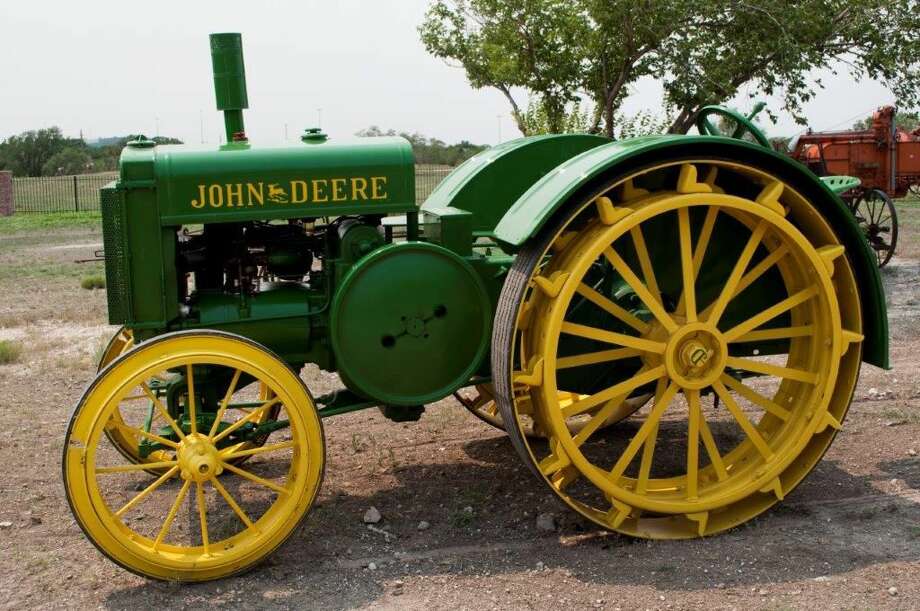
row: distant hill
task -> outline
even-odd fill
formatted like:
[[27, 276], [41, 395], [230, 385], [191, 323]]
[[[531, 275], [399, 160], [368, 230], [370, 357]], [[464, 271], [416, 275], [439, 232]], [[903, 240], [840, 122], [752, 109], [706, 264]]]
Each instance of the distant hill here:
[[118, 136], [114, 137], [99, 138], [95, 140], [86, 140], [86, 146], [93, 148], [99, 148], [123, 144], [127, 137]]

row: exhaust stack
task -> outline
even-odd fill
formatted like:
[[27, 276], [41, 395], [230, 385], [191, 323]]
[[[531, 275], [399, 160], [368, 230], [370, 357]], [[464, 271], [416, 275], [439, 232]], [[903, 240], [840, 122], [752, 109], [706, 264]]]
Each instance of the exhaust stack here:
[[227, 142], [246, 141], [243, 110], [248, 108], [248, 102], [241, 36], [239, 33], [210, 34], [210, 42], [217, 109], [224, 112], [225, 127]]

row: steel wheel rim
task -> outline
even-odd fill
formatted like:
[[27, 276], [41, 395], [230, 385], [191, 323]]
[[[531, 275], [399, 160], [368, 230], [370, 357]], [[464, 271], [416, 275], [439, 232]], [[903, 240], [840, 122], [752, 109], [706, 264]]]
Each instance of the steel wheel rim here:
[[[297, 376], [280, 360], [252, 342], [223, 334], [196, 334], [165, 335], [120, 358], [90, 387], [75, 412], [67, 438], [64, 465], [66, 492], [75, 516], [90, 539], [111, 559], [132, 571], [155, 578], [193, 581], [216, 578], [242, 570], [261, 560], [287, 538], [312, 503], [323, 475], [324, 451], [321, 425], [312, 400]], [[231, 453], [243, 451], [236, 444], [217, 452], [212, 443], [208, 451], [208, 472], [194, 477], [195, 442], [226, 437], [225, 430], [190, 433], [180, 442], [169, 463], [156, 465], [164, 472], [137, 495], [134, 490], [128, 503], [113, 503], [107, 484], [120, 468], [130, 469], [129, 465], [96, 464], [106, 422], [119, 406], [118, 399], [133, 389], [153, 371], [206, 363], [252, 374], [274, 392], [290, 422], [290, 440], [249, 451], [287, 464], [281, 482], [235, 467]], [[128, 517], [156, 495], [173, 498], [155, 539], [150, 532], [138, 532]], [[200, 517], [197, 546], [169, 541], [179, 511], [186, 505]], [[241, 493], [243, 486], [267, 488], [275, 498], [256, 516]], [[235, 532], [216, 541], [210, 536], [207, 524], [218, 522], [214, 508], [227, 514], [220, 517], [221, 524], [231, 517], [239, 523]], [[181, 486], [172, 492], [166, 486], [174, 481]]]
[[[680, 538], [717, 532], [751, 518], [778, 501], [808, 473], [829, 445], [846, 411], [859, 369], [860, 334], [843, 328], [838, 312], [834, 326], [840, 332], [832, 334], [832, 350], [843, 360], [841, 381], [825, 394], [833, 398], [832, 411], [827, 411], [827, 402], [816, 411], [796, 450], [787, 457], [785, 470], [778, 467], [764, 470], [744, 486], [749, 490], [757, 488], [752, 495], [734, 494], [707, 505], [696, 502], [691, 506], [664, 506], [612, 490], [604, 490], [607, 504], [601, 508], [568, 496], [564, 490], [580, 473], [586, 478], [597, 476], [596, 467], [573, 459], [572, 439], [559, 425], [561, 416], [549, 409], [552, 384], [542, 383], [531, 389], [540, 398], [541, 412], [552, 430], [551, 453], [542, 455], [531, 444], [517, 445], [532, 462], [535, 471], [564, 502], [600, 525], [633, 535], [660, 538]], [[804, 223], [811, 240], [829, 245], [810, 257], [815, 271], [821, 278], [824, 293], [834, 297], [834, 290], [839, 293], [847, 329], [860, 329], [861, 320], [852, 271], [827, 223], [810, 208], [810, 204], [786, 184], [783, 206], [766, 201], [767, 215], [782, 219], [782, 213], [806, 207], [793, 214], [797, 223]], [[522, 294], [513, 336], [516, 356], [511, 363], [522, 362], [513, 378], [534, 380], [534, 354], [528, 354], [528, 345], [537, 343], [532, 337], [542, 333], [545, 344], [548, 333], [522, 331], [521, 318], [531, 306], [524, 305], [531, 300], [546, 302], [546, 297], [534, 287], [534, 278], [538, 273], [550, 279], [574, 259], [571, 250], [554, 258], [547, 270], [535, 269], [528, 288]], [[634, 188], [630, 177], [617, 183], [624, 202], [616, 205], [638, 210], [630, 213], [616, 209], [610, 200], [590, 198], [581, 210], [594, 206], [614, 224], [629, 214], [637, 214], [644, 208], [676, 196], [674, 191], [650, 195]], [[762, 172], [733, 163], [721, 162], [721, 166], [751, 174], [759, 184], [772, 184]], [[725, 193], [713, 183], [719, 163], [707, 160], [699, 163], [711, 164], [707, 183], [719, 198]], [[567, 224], [578, 215], [574, 212], [547, 243], [548, 252], [553, 250], [552, 244], [565, 236]], [[677, 191], [687, 187], [682, 170]], [[677, 164], [672, 162], [644, 172], [658, 171]], [[527, 326], [534, 327], [539, 316], [529, 316]], [[699, 457], [705, 456], [706, 449], [697, 446]], [[833, 318], [837, 309], [827, 307], [827, 312]], [[598, 194], [613, 193], [612, 185]], [[506, 414], [511, 404], [504, 402], [502, 408]], [[827, 375], [832, 375], [835, 366], [830, 364]], [[582, 231], [605, 231], [596, 227]], [[830, 379], [825, 379], [825, 387], [832, 386]], [[688, 173], [697, 175], [694, 167]], [[836, 277], [829, 278], [836, 268]], [[836, 337], [844, 338], [838, 345]]]

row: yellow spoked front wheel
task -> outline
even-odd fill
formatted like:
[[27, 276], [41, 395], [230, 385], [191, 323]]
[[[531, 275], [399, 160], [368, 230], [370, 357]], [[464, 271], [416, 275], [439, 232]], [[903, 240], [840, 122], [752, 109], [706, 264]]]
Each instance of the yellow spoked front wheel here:
[[[746, 521], [784, 497], [817, 464], [845, 416], [860, 368], [861, 316], [854, 277], [841, 244], [813, 205], [777, 177], [737, 163], [701, 160], [666, 164], [615, 181], [579, 206], [518, 258], [502, 294], [493, 337], [493, 372], [503, 421], [516, 424], [510, 438], [535, 472], [564, 502], [599, 525], [631, 535], [656, 538], [679, 538], [711, 534]], [[602, 434], [600, 425], [625, 401], [645, 391], [655, 398], [629, 421]], [[525, 435], [519, 423], [533, 417], [549, 441], [539, 444]], [[522, 414], [513, 388], [525, 385], [533, 408]], [[566, 422], [579, 414], [591, 414], [588, 423], [573, 433]], [[559, 401], [559, 387], [579, 392], [575, 402]], [[705, 172], [707, 181], [697, 181], [697, 171]]]
[[[314, 403], [302, 381], [283, 361], [259, 345], [241, 337], [217, 332], [180, 332], [150, 340], [117, 358], [91, 384], [74, 411], [66, 436], [63, 465], [66, 494], [77, 522], [97, 547], [113, 561], [134, 572], [151, 578], [186, 581], [215, 579], [247, 569], [277, 548], [291, 533], [312, 504], [322, 480], [325, 453], [322, 426]], [[129, 461], [104, 432], [113, 425], [138, 443], [142, 438], [162, 446], [157, 463]], [[161, 394], [150, 389], [182, 376], [182, 416], [192, 425], [187, 433], [168, 412]], [[131, 412], [146, 408], [138, 397], [150, 399], [171, 432], [166, 436], [132, 425]], [[264, 432], [254, 425], [265, 412], [277, 408], [278, 422]], [[219, 387], [221, 398], [217, 404], [205, 403], [209, 387]], [[245, 446], [246, 434], [265, 436], [261, 447]], [[253, 458], [243, 470], [236, 462], [243, 457]], [[216, 408], [217, 413], [202, 420], [201, 411]], [[146, 472], [154, 467], [159, 474], [153, 477]], [[206, 420], [211, 426], [198, 428]]]
[[[126, 459], [136, 464], [154, 464], [162, 462], [165, 455], [162, 450], [144, 451], [141, 447], [142, 440], [135, 436], [124, 433], [123, 425], [132, 424], [147, 432], [153, 432], [167, 425], [151, 400], [147, 400], [146, 411], [133, 410], [135, 422], [127, 423], [120, 409], [114, 412], [105, 429], [105, 435], [113, 445]], [[100, 372], [117, 358], [133, 349], [136, 345], [133, 330], [123, 326], [110, 340], [103, 351], [96, 372]], [[261, 415], [257, 424], [277, 419], [278, 409], [274, 408]], [[270, 390], [260, 385], [260, 398], [265, 399], [270, 398]], [[162, 474], [164, 469], [150, 466], [146, 472], [156, 475]], [[260, 439], [246, 444], [245, 449], [261, 445]], [[235, 459], [235, 464], [243, 463], [250, 458], [246, 455]]]
[[[501, 412], [494, 396], [494, 390], [492, 384], [481, 384], [457, 391], [454, 396], [464, 407], [481, 420], [500, 430], [506, 430], [502, 418]], [[521, 415], [520, 424], [525, 435], [529, 437], [545, 437], [544, 433], [530, 415], [532, 408], [529, 395], [524, 388], [516, 394], [517, 412]], [[613, 425], [630, 416], [647, 402], [651, 395], [647, 394], [642, 396], [629, 399], [619, 404], [616, 409], [612, 410], [601, 428]], [[590, 421], [593, 411], [573, 417], [566, 422], [571, 432], [576, 433]], [[571, 403], [580, 399], [581, 395], [560, 391], [559, 396], [560, 404]]]

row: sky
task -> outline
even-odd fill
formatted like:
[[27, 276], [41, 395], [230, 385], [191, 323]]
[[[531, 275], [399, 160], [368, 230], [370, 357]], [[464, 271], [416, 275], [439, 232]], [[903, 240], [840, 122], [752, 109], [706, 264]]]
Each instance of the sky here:
[[[177, 137], [186, 142], [217, 142], [223, 131], [221, 114], [215, 110], [208, 41], [210, 32], [242, 32], [250, 108], [246, 115], [247, 132], [254, 143], [294, 140], [303, 129], [320, 124], [331, 137], [344, 137], [371, 125], [424, 134], [450, 142], [463, 140], [491, 144], [518, 136], [505, 98], [493, 89], [472, 90], [462, 69], [427, 54], [416, 32], [429, 0], [323, 0], [281, 1], [196, 0], [147, 2], [99, 0], [67, 1], [31, 0], [27, 2], [4, 1], [0, 6], [0, 140], [26, 130], [57, 125], [68, 135], [95, 138], [136, 133]], [[827, 86], [804, 110], [815, 129], [844, 129], [882, 104], [892, 103], [893, 95], [878, 82], [853, 83], [845, 72], [838, 76], [820, 72]], [[661, 90], [652, 79], [636, 83], [623, 111], [661, 110]], [[801, 129], [783, 113], [777, 126], [767, 126], [770, 135], [791, 135]], [[741, 110], [753, 105], [745, 98], [737, 100]], [[777, 100], [766, 99], [774, 110], [782, 107]]]

